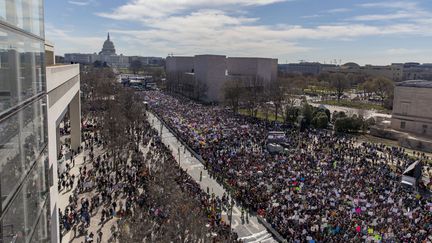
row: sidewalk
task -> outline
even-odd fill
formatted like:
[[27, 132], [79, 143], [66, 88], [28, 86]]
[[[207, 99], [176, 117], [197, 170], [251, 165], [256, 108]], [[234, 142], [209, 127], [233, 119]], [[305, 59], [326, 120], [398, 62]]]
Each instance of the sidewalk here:
[[[199, 183], [202, 189], [206, 191], [208, 186], [210, 192], [220, 197], [227, 192], [215, 179], [210, 178], [209, 174], [202, 164], [186, 149], [184, 153], [185, 148], [167, 128], [163, 127], [162, 132], [162, 140], [171, 150], [176, 160], [180, 162], [181, 167], [187, 171], [195, 181]], [[244, 242], [260, 242], [264, 243], [271, 242], [276, 242], [276, 241], [263, 225], [259, 223], [257, 217], [249, 215], [249, 223], [242, 224], [241, 215], [241, 208], [237, 205], [233, 207], [232, 228]], [[149, 121], [156, 130], [160, 132], [161, 124], [157, 117], [150, 113], [147, 113]], [[223, 219], [228, 222], [227, 212], [223, 212]], [[202, 181], [200, 181], [200, 174], [202, 171]]]
[[[83, 151], [74, 157], [75, 162], [75, 166], [70, 168], [69, 175], [75, 175], [74, 186], [72, 190], [67, 191], [63, 190], [59, 192], [58, 207], [64, 212], [65, 208], [69, 203], [69, 196], [72, 195], [72, 191], [76, 188], [77, 184], [77, 180], [79, 175], [79, 168], [85, 165], [88, 169], [93, 167], [89, 161], [89, 154], [87, 149]], [[99, 225], [100, 220], [101, 216], [101, 207], [98, 207], [91, 216], [90, 226], [86, 229], [88, 233], [93, 232], [94, 236], [94, 242], [96, 242], [98, 230], [103, 232], [102, 242], [115, 242], [113, 241], [109, 241], [112, 235], [110, 230], [112, 225], [116, 225], [116, 222], [120, 219], [115, 217], [107, 221], [103, 225]], [[62, 236], [61, 242], [67, 243], [72, 242], [85, 242], [85, 235], [78, 236], [78, 230], [77, 233], [77, 237], [74, 237], [74, 233], [72, 229]], [[90, 198], [96, 194], [95, 189], [89, 192], [78, 194], [78, 203], [83, 197]], [[95, 157], [104, 153], [104, 151], [99, 148], [95, 146], [94, 151]], [[87, 159], [87, 163], [84, 163], [84, 155]], [[71, 161], [69, 158], [65, 163], [70, 163]]]

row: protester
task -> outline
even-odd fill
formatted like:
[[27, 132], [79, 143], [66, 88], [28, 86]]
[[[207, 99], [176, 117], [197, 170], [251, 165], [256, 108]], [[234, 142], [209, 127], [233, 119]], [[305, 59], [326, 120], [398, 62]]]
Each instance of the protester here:
[[410, 188], [401, 185], [401, 174], [406, 167], [418, 159], [423, 163], [426, 176], [431, 173], [430, 165], [426, 164], [429, 158], [423, 154], [418, 154], [413, 157], [408, 156], [403, 149], [365, 142], [361, 142], [357, 138], [345, 135], [334, 135], [327, 131], [310, 129], [302, 132], [292, 129], [286, 130], [286, 140], [287, 151], [283, 154], [271, 154], [265, 148], [267, 133], [273, 130], [281, 130], [282, 124], [269, 122], [235, 114], [219, 106], [204, 106], [183, 98], [177, 98], [158, 92], [146, 92], [144, 96], [154, 113], [158, 116], [191, 148], [202, 157], [210, 174], [220, 182], [234, 189], [234, 197], [245, 206], [261, 215], [284, 237], [291, 241], [304, 242], [330, 241], [335, 242], [364, 241], [398, 241], [411, 242], [432, 241], [432, 200]]
[[[94, 242], [96, 233], [96, 242], [104, 242], [110, 236], [103, 236], [102, 230], [108, 222], [122, 218], [126, 219], [133, 216], [137, 209], [151, 211], [161, 206], [150, 204], [145, 188], [152, 176], [144, 172], [149, 170], [151, 164], [158, 166], [161, 161], [155, 159], [163, 157], [165, 162], [170, 164], [177, 173], [177, 177], [172, 179], [178, 184], [181, 189], [201, 206], [204, 213], [202, 215], [208, 222], [210, 226], [203, 225], [218, 243], [230, 238], [234, 243], [237, 237], [222, 220], [221, 213], [224, 201], [215, 196], [205, 193], [195, 181], [184, 171], [178, 165], [170, 150], [161, 141], [157, 131], [153, 129], [148, 121], [142, 120], [143, 129], [135, 131], [132, 136], [139, 137], [140, 145], [144, 148], [149, 147], [145, 157], [141, 151], [136, 151], [135, 140], [131, 138], [131, 143], [122, 145], [130, 148], [125, 155], [120, 155], [106, 149], [106, 143], [97, 131], [87, 131], [83, 132], [84, 142], [84, 164], [75, 164], [76, 156], [67, 161], [65, 172], [59, 173], [59, 189], [61, 193], [71, 192], [68, 205], [63, 211], [59, 210], [59, 215], [62, 235], [72, 229], [74, 238], [84, 236], [85, 242]], [[105, 232], [111, 232], [111, 239], [119, 238], [119, 225], [111, 224], [110, 230]], [[94, 233], [88, 231], [92, 220], [96, 220], [99, 230]], [[76, 177], [71, 171], [74, 166], [79, 166], [79, 173]], [[101, 216], [94, 217], [99, 211]], [[154, 217], [163, 217], [156, 213]], [[64, 145], [63, 150], [69, 149]], [[164, 223], [156, 220], [155, 223]], [[93, 120], [93, 124], [98, 122]]]

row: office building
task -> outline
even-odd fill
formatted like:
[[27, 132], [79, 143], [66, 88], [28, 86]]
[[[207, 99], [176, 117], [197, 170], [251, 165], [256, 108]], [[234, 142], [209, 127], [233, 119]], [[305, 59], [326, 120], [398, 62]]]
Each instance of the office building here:
[[45, 72], [43, 14], [43, 8], [42, 1], [23, 0], [19, 1], [0, 1], [0, 122], [0, 200], [1, 204], [0, 213], [0, 242], [33, 242], [48, 241], [50, 237], [50, 213], [49, 174], [47, 123], [47, 106]]
[[423, 64], [412, 62], [408, 63], [406, 63], [402, 64], [403, 70], [403, 74], [402, 76], [403, 80], [432, 80], [432, 64]]
[[[280, 64], [279, 66], [279, 70], [281, 73], [292, 74], [313, 75], [319, 75], [322, 71], [322, 64], [317, 62], [301, 62], [299, 63]], [[336, 64], [332, 66], [336, 67]]]
[[79, 97], [79, 74], [78, 65], [51, 66], [46, 68], [46, 64], [55, 64], [54, 47], [50, 42], [45, 45], [44, 28], [43, 0], [9, 0], [0, 2], [0, 162], [0, 242], [59, 242], [59, 232], [57, 201], [57, 137], [56, 121], [60, 121], [69, 109], [73, 131], [72, 140], [72, 146], [76, 148], [80, 142], [79, 128], [80, 124]]
[[396, 84], [394, 95], [394, 100], [392, 117], [391, 122], [391, 127], [396, 130], [416, 134], [425, 137], [432, 138], [432, 81], [418, 80], [412, 80], [408, 81], [404, 81]]
[[227, 57], [223, 55], [197, 55], [195, 56], [170, 56], [166, 58], [167, 86], [169, 90], [179, 93], [188, 97], [208, 102], [222, 102], [224, 99], [223, 87], [227, 81], [233, 81], [241, 83], [242, 86], [252, 85], [252, 83], [258, 83], [262, 86], [269, 82], [276, 80], [277, 76], [277, 59], [265, 58], [231, 57]]
[[286, 74], [291, 74], [312, 75], [316, 76], [322, 73], [337, 73], [348, 74], [363, 75], [373, 77], [384, 77], [396, 81], [396, 82], [415, 77], [421, 77], [427, 79], [428, 75], [432, 76], [432, 68], [429, 72], [424, 64], [420, 67], [416, 66], [396, 63], [389, 65], [368, 65], [361, 66], [353, 62], [349, 62], [342, 65], [328, 64], [323, 64], [316, 62], [299, 62], [301, 63], [279, 64], [279, 72]]

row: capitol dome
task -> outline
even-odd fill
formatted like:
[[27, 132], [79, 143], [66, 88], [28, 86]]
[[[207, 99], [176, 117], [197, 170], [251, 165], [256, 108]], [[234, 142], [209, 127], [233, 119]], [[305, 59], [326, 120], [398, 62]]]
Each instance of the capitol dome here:
[[116, 53], [115, 48], [113, 43], [110, 39], [110, 36], [108, 32], [107, 40], [104, 42], [103, 47], [101, 52], [99, 52], [99, 55], [116, 55]]

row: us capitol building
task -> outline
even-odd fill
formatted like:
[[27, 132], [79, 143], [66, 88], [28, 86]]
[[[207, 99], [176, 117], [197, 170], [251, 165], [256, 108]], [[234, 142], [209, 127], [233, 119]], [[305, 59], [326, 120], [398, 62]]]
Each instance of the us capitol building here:
[[102, 50], [98, 53], [89, 54], [81, 53], [66, 53], [64, 58], [66, 63], [72, 63], [91, 64], [96, 61], [105, 62], [109, 66], [115, 68], [128, 68], [132, 61], [138, 60], [144, 65], [162, 65], [163, 61], [163, 58], [157, 57], [130, 56], [124, 56], [123, 54], [117, 55], [114, 44], [111, 40], [108, 32], [107, 38], [103, 44]]

